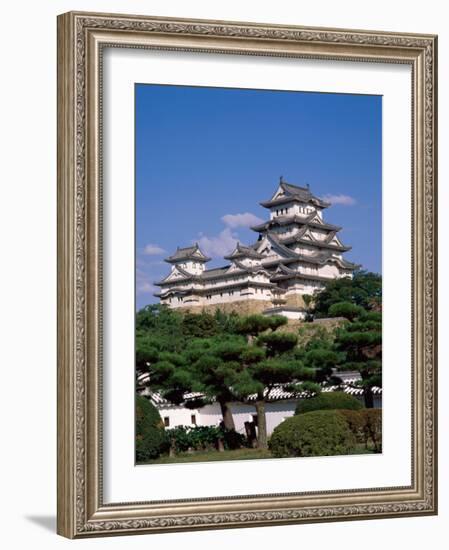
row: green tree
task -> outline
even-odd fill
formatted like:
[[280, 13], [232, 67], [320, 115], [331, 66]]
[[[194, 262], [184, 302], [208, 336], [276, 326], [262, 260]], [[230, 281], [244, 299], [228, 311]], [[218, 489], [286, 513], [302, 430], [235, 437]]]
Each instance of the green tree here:
[[362, 408], [360, 401], [356, 398], [341, 391], [336, 392], [322, 393], [321, 394], [308, 399], [300, 400], [297, 405], [295, 411], [295, 415], [308, 413], [317, 410], [336, 410], [340, 409], [351, 410], [358, 410]]
[[169, 443], [165, 433], [164, 425], [157, 410], [147, 398], [140, 396], [136, 396], [136, 400], [135, 404], [136, 410], [136, 462], [141, 463], [156, 458], [162, 453], [168, 450]]
[[240, 318], [236, 328], [237, 332], [246, 336], [249, 343], [263, 332], [271, 329], [273, 331], [281, 326], [286, 325], [288, 321], [286, 317], [282, 316], [266, 316], [254, 314], [246, 316]]
[[245, 374], [236, 385], [243, 399], [250, 394], [256, 393], [255, 407], [257, 416], [258, 442], [258, 448], [268, 448], [266, 413], [266, 404], [273, 389], [277, 386], [288, 385], [291, 390], [295, 381], [300, 377], [305, 375], [302, 363], [294, 358], [290, 353], [297, 344], [297, 336], [293, 334], [284, 332], [274, 332], [286, 323], [286, 319], [278, 316], [268, 317], [252, 315], [241, 320], [240, 331], [248, 336], [248, 348], [242, 358], [246, 366]]
[[361, 376], [361, 380], [358, 386], [363, 388], [363, 392], [366, 408], [373, 408], [374, 404], [373, 386], [382, 386], [382, 316], [380, 312], [367, 312], [363, 310], [355, 317], [349, 313], [347, 317], [348, 321], [341, 327], [337, 329], [335, 343], [338, 350], [344, 353], [344, 359], [339, 366], [341, 370], [357, 370]]
[[270, 449], [274, 457], [291, 457], [326, 456], [350, 454], [355, 448], [355, 438], [351, 431], [345, 418], [336, 411], [328, 410], [320, 410], [288, 418], [276, 427], [270, 439]]
[[359, 270], [354, 273], [353, 278], [347, 277], [332, 280], [326, 283], [324, 289], [317, 293], [314, 297], [314, 313], [317, 318], [329, 316], [329, 308], [334, 304], [341, 302], [348, 302], [362, 307], [366, 310], [372, 310], [376, 311], [381, 309], [382, 293], [382, 279], [381, 275], [363, 270]]
[[136, 317], [136, 335], [143, 335], [152, 336], [156, 338], [160, 341], [160, 345], [170, 351], [174, 351], [182, 349], [183, 337], [183, 332], [182, 328], [183, 318], [182, 314], [163, 305], [155, 304], [146, 306], [137, 312]]
[[209, 313], [204, 312], [200, 313], [185, 313], [182, 320], [182, 332], [185, 337], [189, 338], [194, 337], [203, 338], [217, 335], [220, 329], [216, 317]]
[[364, 308], [355, 304], [348, 302], [337, 302], [330, 307], [328, 313], [330, 317], [343, 317], [352, 321], [356, 318], [365, 313]]
[[235, 425], [230, 404], [236, 397], [234, 388], [244, 367], [241, 359], [247, 345], [244, 339], [237, 335], [229, 335], [225, 337], [218, 337], [194, 341], [186, 349], [185, 356], [190, 366], [191, 377], [198, 385], [198, 390], [204, 393], [207, 398], [216, 400], [220, 404], [224, 427], [228, 430], [235, 430]]

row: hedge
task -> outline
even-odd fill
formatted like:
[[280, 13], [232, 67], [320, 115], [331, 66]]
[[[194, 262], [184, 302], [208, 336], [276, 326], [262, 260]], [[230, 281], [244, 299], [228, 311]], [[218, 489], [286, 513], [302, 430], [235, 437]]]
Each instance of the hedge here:
[[169, 443], [162, 420], [156, 408], [149, 400], [141, 396], [136, 396], [136, 462], [140, 463], [157, 458], [169, 449]]
[[295, 412], [295, 415], [306, 413], [318, 410], [333, 410], [337, 409], [358, 410], [362, 408], [362, 405], [358, 399], [341, 391], [336, 392], [322, 393], [319, 395], [307, 399], [303, 399], [298, 402]]
[[355, 448], [355, 439], [345, 419], [335, 411], [325, 410], [316, 411], [288, 418], [275, 428], [269, 442], [269, 447], [272, 454], [275, 458], [291, 457], [328, 456], [350, 454]]
[[179, 426], [165, 431], [170, 442], [171, 449], [176, 453], [180, 453], [192, 450], [196, 451], [218, 449], [221, 443], [224, 449], [235, 449], [246, 445], [247, 443], [245, 436], [233, 430], [227, 430], [219, 426]]
[[357, 442], [362, 443], [368, 448], [368, 444], [371, 440], [375, 452], [382, 452], [382, 409], [362, 409], [357, 411], [353, 410], [338, 410], [338, 412], [346, 421]]

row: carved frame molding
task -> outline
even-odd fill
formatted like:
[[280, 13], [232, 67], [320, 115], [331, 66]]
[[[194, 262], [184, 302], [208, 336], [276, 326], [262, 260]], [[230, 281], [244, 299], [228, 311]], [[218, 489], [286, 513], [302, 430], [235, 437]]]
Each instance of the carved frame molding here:
[[[437, 513], [436, 366], [437, 267], [436, 206], [436, 36], [257, 24], [70, 12], [58, 18], [58, 533], [71, 538], [91, 536], [236, 527], [433, 514]], [[413, 303], [413, 397], [413, 481], [410, 487], [383, 488], [296, 494], [260, 495], [139, 503], [102, 504], [101, 382], [102, 286], [101, 238], [102, 234], [101, 127], [102, 51], [104, 47], [150, 48], [227, 54], [302, 57], [363, 62], [408, 63], [412, 66], [413, 249], [412, 253]]]

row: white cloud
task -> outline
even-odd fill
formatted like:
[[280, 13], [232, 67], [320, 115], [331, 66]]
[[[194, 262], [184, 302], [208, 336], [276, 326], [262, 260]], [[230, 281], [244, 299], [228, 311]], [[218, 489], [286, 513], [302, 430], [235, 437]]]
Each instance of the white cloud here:
[[334, 205], [338, 205], [351, 206], [356, 204], [356, 200], [352, 197], [347, 195], [341, 194], [336, 195], [328, 194], [323, 197], [325, 201], [329, 202]]
[[136, 290], [138, 294], [151, 294], [157, 291], [159, 289], [152, 284], [147, 274], [140, 269], [136, 269]]
[[218, 234], [220, 235], [209, 237], [201, 234], [197, 241], [202, 251], [207, 255], [214, 257], [221, 257], [230, 253], [236, 246], [238, 239], [236, 234], [232, 232], [228, 226]]
[[144, 247], [143, 251], [143, 255], [160, 255], [165, 253], [166, 251], [162, 248], [159, 246], [155, 244], [148, 244]]
[[155, 287], [150, 283], [146, 281], [144, 281], [137, 285], [137, 291], [139, 294], [146, 293], [152, 293], [156, 291], [156, 287]]
[[251, 213], [247, 212], [246, 213], [232, 214], [226, 214], [221, 218], [225, 225], [233, 229], [240, 227], [248, 227], [262, 223], [264, 221]]

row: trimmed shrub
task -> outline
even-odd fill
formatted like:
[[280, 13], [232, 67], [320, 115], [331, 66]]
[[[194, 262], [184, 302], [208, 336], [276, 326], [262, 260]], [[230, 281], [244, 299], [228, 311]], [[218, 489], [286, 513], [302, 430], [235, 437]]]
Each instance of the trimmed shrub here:
[[357, 411], [353, 410], [339, 410], [337, 411], [346, 421], [357, 442], [360, 443], [364, 443], [367, 449], [370, 441], [373, 443], [374, 452], [382, 452], [382, 409], [362, 409]]
[[275, 428], [269, 442], [269, 447], [273, 456], [278, 458], [289, 457], [328, 456], [350, 454], [355, 446], [355, 439], [345, 419], [335, 411], [316, 411], [291, 417], [287, 419]]
[[168, 451], [169, 446], [169, 442], [165, 432], [164, 426], [160, 416], [157, 410], [149, 400], [141, 396], [136, 396], [136, 463], [142, 463], [157, 458], [164, 452]]
[[365, 409], [361, 411], [364, 417], [365, 421], [364, 427], [367, 440], [371, 440], [373, 443], [375, 453], [376, 452], [382, 452], [382, 409]]
[[246, 437], [234, 430], [227, 430], [219, 426], [179, 426], [168, 430], [166, 432], [171, 444], [171, 449], [176, 453], [180, 453], [189, 451], [198, 451], [219, 449], [221, 441], [223, 449], [236, 449], [246, 445]]
[[350, 302], [339, 302], [330, 306], [329, 311], [329, 317], [343, 317], [351, 321], [365, 313], [364, 308]]
[[363, 410], [357, 410], [341, 409], [337, 411], [346, 421], [358, 444], [359, 443], [366, 443], [365, 427], [365, 423], [364, 418], [362, 414]]
[[358, 399], [341, 391], [336, 392], [322, 393], [319, 395], [306, 399], [300, 400], [298, 403], [295, 411], [295, 415], [306, 413], [318, 410], [328, 410], [343, 409], [358, 410], [362, 408], [362, 405]]

